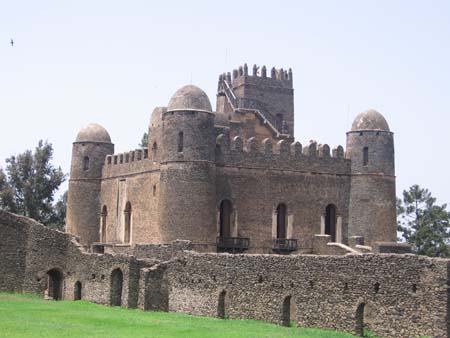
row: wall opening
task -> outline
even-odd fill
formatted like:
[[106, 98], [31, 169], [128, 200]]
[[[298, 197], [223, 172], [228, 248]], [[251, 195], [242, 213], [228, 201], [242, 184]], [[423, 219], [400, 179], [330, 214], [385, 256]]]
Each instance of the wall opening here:
[[217, 315], [218, 318], [225, 319], [226, 317], [226, 291], [224, 290], [220, 292], [218, 300]]
[[118, 268], [114, 270], [113, 270], [111, 274], [110, 296], [110, 304], [113, 306], [121, 306], [122, 304], [122, 297], [123, 279], [123, 275], [122, 271]]
[[363, 150], [363, 165], [366, 166], [368, 165], [369, 159], [369, 149], [368, 147], [364, 147]]
[[132, 212], [131, 203], [129, 202], [127, 202], [125, 207], [124, 214], [124, 243], [130, 243], [131, 237], [131, 220]]
[[183, 152], [184, 144], [184, 136], [183, 132], [179, 132], [178, 137], [178, 152]]
[[290, 325], [291, 317], [291, 296], [286, 296], [283, 302], [282, 309], [282, 320], [281, 324], [284, 326], [288, 326]]
[[332, 236], [331, 237], [331, 242], [335, 242], [336, 240], [336, 224], [337, 220], [336, 209], [335, 205], [331, 204], [326, 207], [325, 224], [325, 234]]
[[83, 160], [83, 170], [85, 171], [89, 170], [90, 164], [90, 160], [88, 156], [85, 156]]
[[107, 228], [106, 230], [107, 218], [107, 208], [105, 204], [102, 208], [101, 217], [101, 242], [104, 243], [106, 242], [106, 236]]
[[155, 141], [152, 146], [152, 156], [153, 160], [155, 160], [157, 153], [157, 144]]
[[82, 298], [82, 285], [80, 281], [77, 281], [74, 286], [74, 299], [75, 301], [83, 299]]
[[231, 235], [231, 222], [232, 204], [229, 200], [225, 199], [220, 204], [220, 237], [229, 238]]
[[61, 300], [63, 295], [63, 275], [61, 271], [57, 269], [52, 269], [47, 272], [47, 288], [45, 292], [48, 297], [53, 299], [56, 300]]
[[282, 203], [277, 206], [277, 239], [286, 239], [287, 230], [286, 217], [287, 208], [285, 204]]
[[357, 306], [356, 314], [355, 318], [356, 320], [356, 324], [355, 333], [359, 336], [363, 336], [364, 334], [364, 313], [365, 305], [366, 304], [362, 303]]

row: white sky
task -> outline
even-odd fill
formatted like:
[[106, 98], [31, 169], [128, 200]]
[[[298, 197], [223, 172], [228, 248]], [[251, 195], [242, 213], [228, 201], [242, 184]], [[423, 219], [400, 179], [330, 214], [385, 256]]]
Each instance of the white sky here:
[[[13, 154], [35, 147], [39, 139], [46, 139], [53, 144], [55, 151], [54, 162], [69, 172], [71, 145], [79, 129], [90, 122], [100, 123], [109, 131], [118, 152], [136, 148], [147, 125], [154, 106], [166, 105], [173, 93], [181, 86], [190, 82], [206, 90], [214, 107], [218, 75], [245, 63], [290, 68], [294, 71], [296, 139], [304, 144], [311, 139], [334, 146], [340, 144], [345, 146], [345, 132], [349, 130], [354, 117], [363, 110], [374, 108], [384, 115], [395, 134], [397, 186], [398, 193], [415, 183], [430, 189], [440, 203], [450, 202], [449, 158], [450, 140], [450, 1], [357, 0], [353, 1], [167, 1], [85, 1], [20, 1], [0, 0], [0, 165], [4, 166], [3, 160]], [[10, 37], [15, 40], [14, 48], [9, 45]]]

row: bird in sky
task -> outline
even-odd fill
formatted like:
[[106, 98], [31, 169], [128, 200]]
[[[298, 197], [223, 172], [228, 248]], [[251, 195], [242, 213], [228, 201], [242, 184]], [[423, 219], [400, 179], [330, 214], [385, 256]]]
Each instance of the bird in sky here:
[[11, 37], [10, 42], [12, 48], [14, 44], [14, 41]]

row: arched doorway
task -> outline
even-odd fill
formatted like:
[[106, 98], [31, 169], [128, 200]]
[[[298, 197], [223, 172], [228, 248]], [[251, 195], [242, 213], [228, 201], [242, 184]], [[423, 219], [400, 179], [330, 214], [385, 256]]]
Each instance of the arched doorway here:
[[357, 306], [356, 314], [355, 318], [356, 320], [356, 324], [355, 333], [359, 336], [363, 336], [364, 334], [364, 311], [365, 305], [366, 304], [362, 303]]
[[77, 281], [74, 286], [74, 299], [75, 301], [83, 299], [82, 298], [82, 285], [80, 281]]
[[220, 237], [224, 238], [228, 238], [231, 237], [231, 222], [232, 204], [229, 200], [225, 199], [220, 204]]
[[106, 234], [107, 212], [107, 208], [105, 204], [102, 208], [101, 219], [101, 242], [104, 243], [106, 242]]
[[130, 243], [131, 237], [131, 218], [132, 212], [131, 203], [129, 202], [127, 202], [125, 207], [124, 214], [124, 243]]
[[282, 203], [277, 206], [277, 239], [286, 239], [287, 232], [287, 228], [286, 215], [287, 208], [285, 204]]
[[47, 272], [47, 286], [46, 293], [48, 297], [53, 299], [56, 300], [61, 300], [63, 295], [63, 275], [61, 271], [57, 269], [52, 269]]
[[122, 304], [122, 297], [123, 279], [123, 275], [122, 271], [118, 268], [114, 270], [113, 270], [111, 274], [110, 300], [110, 304], [113, 306], [121, 306]]
[[336, 225], [337, 221], [336, 206], [332, 204], [330, 204], [326, 207], [325, 220], [325, 234], [330, 235], [331, 237], [331, 242], [336, 242]]
[[290, 325], [291, 315], [291, 296], [286, 296], [283, 302], [282, 311], [282, 325], [284, 326], [288, 326]]
[[223, 319], [227, 318], [226, 317], [226, 303], [225, 305], [226, 297], [226, 291], [224, 290], [220, 292], [218, 300], [217, 317]]

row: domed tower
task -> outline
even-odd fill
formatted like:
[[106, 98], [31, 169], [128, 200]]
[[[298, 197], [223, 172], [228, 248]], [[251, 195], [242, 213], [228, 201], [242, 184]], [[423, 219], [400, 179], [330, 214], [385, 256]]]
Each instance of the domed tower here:
[[171, 98], [166, 111], [162, 113], [161, 151], [160, 164], [160, 230], [163, 242], [168, 242], [178, 239], [185, 239], [194, 241], [198, 243], [214, 243], [216, 234], [215, 209], [215, 145], [214, 116], [208, 96], [199, 88], [192, 85], [187, 85], [178, 90]]
[[92, 123], [83, 128], [78, 134], [73, 145], [68, 195], [66, 232], [70, 233], [79, 237], [80, 241], [83, 245], [90, 245], [91, 243], [99, 241], [99, 230], [101, 209], [100, 204], [100, 196], [102, 169], [106, 156], [114, 153], [114, 146], [108, 133], [102, 126]]
[[387, 122], [381, 114], [374, 110], [369, 110], [359, 114], [353, 122], [351, 131], [347, 132], [347, 148], [346, 157], [351, 159], [352, 176], [351, 180], [349, 230], [349, 236], [363, 236], [366, 245], [371, 245], [375, 242], [396, 242], [396, 202], [395, 179], [394, 146], [393, 134], [390, 130]]

